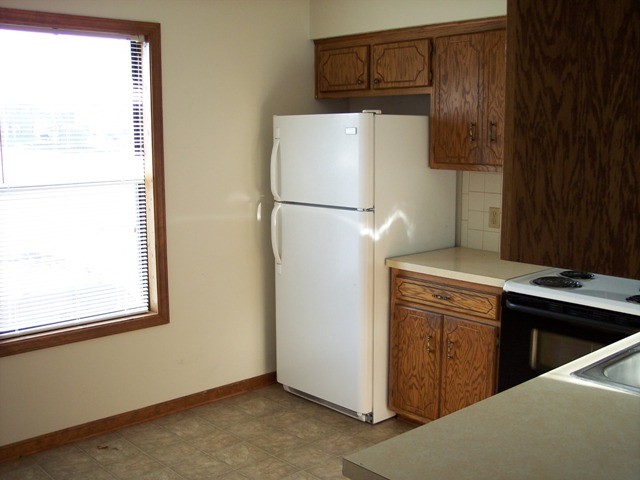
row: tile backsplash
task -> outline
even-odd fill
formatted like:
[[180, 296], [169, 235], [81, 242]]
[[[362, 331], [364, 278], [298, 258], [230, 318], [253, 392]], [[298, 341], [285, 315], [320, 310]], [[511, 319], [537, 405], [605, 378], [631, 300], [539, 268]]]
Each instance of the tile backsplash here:
[[500, 228], [489, 227], [489, 211], [491, 207], [500, 209], [500, 226], [501, 224], [502, 192], [502, 173], [469, 172], [459, 172], [458, 215], [458, 246], [498, 252], [500, 248]]

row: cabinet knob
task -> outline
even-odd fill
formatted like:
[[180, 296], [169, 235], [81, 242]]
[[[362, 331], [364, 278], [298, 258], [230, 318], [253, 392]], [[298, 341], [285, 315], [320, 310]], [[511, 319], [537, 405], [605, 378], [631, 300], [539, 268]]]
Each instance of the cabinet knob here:
[[380, 84], [382, 80], [381, 79], [380, 77], [376, 77], [375, 79], [374, 77], [374, 84], [376, 84], [376, 85]]
[[358, 78], [356, 82], [358, 85], [362, 85], [364, 83], [362, 79], [360, 78]]

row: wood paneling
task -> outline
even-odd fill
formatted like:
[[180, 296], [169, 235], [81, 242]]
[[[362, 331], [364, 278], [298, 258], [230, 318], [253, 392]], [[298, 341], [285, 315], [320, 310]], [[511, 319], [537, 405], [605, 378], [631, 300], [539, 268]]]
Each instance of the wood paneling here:
[[636, 0], [594, 0], [577, 4], [568, 1], [540, 2], [533, 0], [509, 0], [508, 6], [506, 134], [501, 255], [503, 259], [590, 271], [640, 279], [640, 64], [637, 58], [640, 45], [640, 3]]

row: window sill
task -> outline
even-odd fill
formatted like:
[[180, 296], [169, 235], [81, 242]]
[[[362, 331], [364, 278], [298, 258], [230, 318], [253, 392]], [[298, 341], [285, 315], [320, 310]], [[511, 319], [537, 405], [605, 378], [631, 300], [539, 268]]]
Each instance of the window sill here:
[[148, 313], [127, 318], [112, 319], [107, 321], [77, 326], [56, 330], [0, 340], [0, 357], [8, 356], [46, 348], [122, 333], [135, 330], [157, 326], [169, 323], [169, 316], [156, 313]]

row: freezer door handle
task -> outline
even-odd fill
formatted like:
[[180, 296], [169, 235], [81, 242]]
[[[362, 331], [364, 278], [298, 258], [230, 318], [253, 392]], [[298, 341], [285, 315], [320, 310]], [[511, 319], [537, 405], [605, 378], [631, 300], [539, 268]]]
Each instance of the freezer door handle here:
[[280, 146], [280, 139], [276, 138], [273, 145], [270, 164], [270, 168], [271, 190], [272, 194], [275, 200], [280, 200], [279, 194], [277, 190], [277, 177], [278, 169], [277, 171], [278, 154]]
[[271, 240], [273, 253], [275, 260], [276, 265], [280, 266], [282, 263], [282, 261], [279, 250], [278, 222], [278, 214], [282, 204], [276, 203], [272, 211], [271, 218]]

